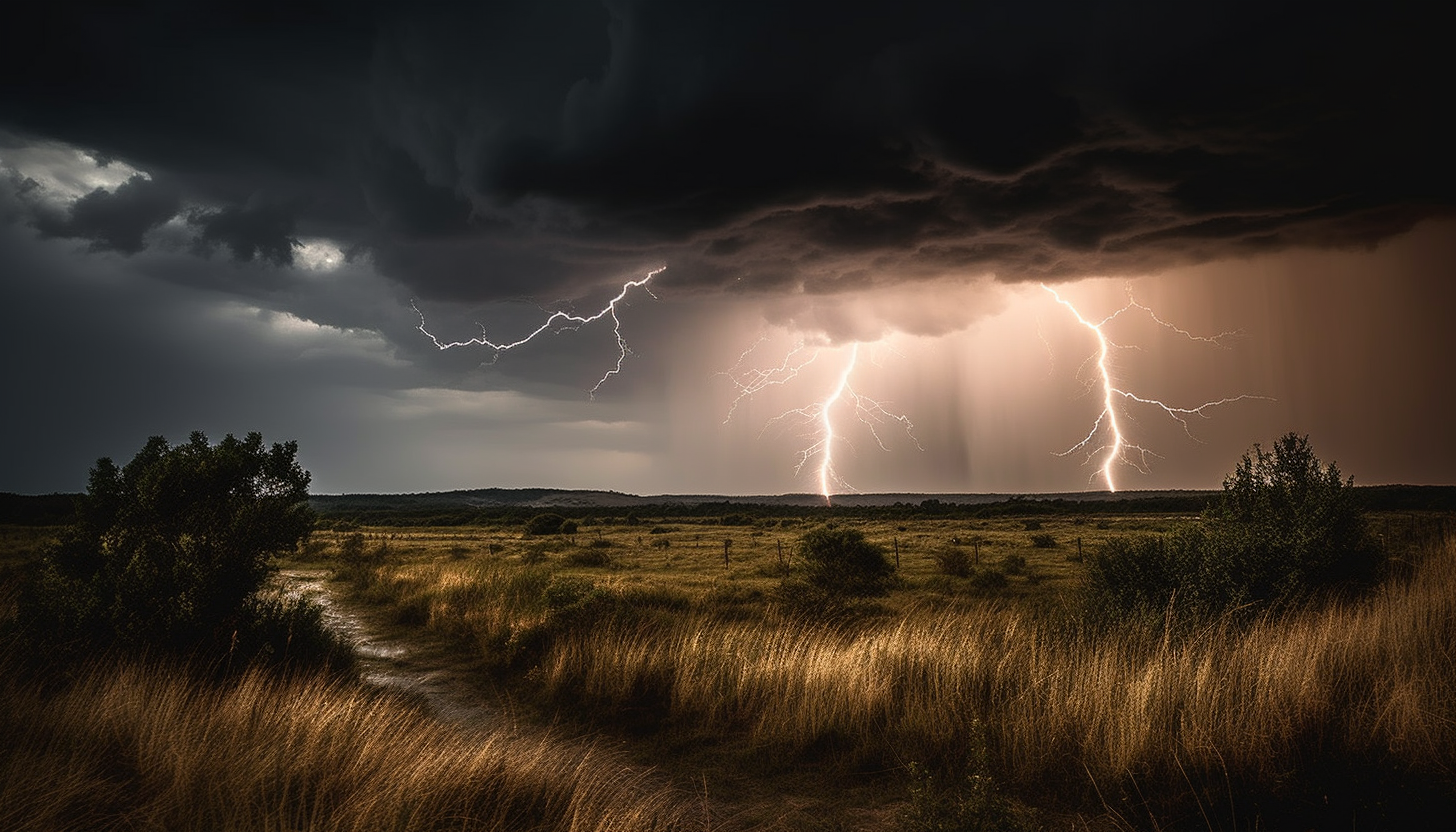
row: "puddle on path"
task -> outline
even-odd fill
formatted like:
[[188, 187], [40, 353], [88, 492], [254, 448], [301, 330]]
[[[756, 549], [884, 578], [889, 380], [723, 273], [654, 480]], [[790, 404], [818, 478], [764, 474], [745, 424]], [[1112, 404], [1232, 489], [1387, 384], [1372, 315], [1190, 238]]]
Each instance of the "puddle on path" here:
[[477, 729], [499, 729], [507, 726], [502, 716], [484, 705], [479, 694], [459, 668], [451, 667], [445, 659], [432, 656], [431, 651], [389, 632], [389, 627], [375, 617], [371, 611], [342, 599], [328, 584], [330, 573], [328, 569], [287, 569], [279, 572], [278, 577], [286, 594], [311, 600], [322, 606], [325, 623], [332, 629], [343, 634], [353, 643], [363, 679], [366, 683], [401, 692], [425, 702], [441, 719]]

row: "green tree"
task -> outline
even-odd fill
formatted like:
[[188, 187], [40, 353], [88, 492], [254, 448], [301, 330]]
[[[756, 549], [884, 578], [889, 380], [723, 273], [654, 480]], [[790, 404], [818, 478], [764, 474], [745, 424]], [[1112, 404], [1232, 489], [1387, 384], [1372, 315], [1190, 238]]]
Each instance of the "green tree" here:
[[309, 474], [296, 463], [297, 443], [265, 445], [260, 434], [251, 432], [243, 441], [229, 435], [214, 446], [198, 431], [186, 443], [171, 447], [163, 437], [153, 437], [123, 469], [103, 457], [91, 471], [87, 493], [79, 500], [76, 523], [44, 554], [38, 571], [21, 601], [18, 619], [32, 644], [71, 650], [140, 649], [190, 653], [228, 647], [253, 633], [260, 611], [292, 614], [256, 597], [270, 574], [272, 557], [292, 551], [311, 531], [315, 516], [306, 505]]
[[1224, 481], [1222, 493], [1198, 524], [1181, 526], [1167, 535], [1113, 539], [1088, 561], [1088, 589], [1095, 608], [1115, 616], [1162, 614], [1171, 604], [1181, 611], [1211, 616], [1234, 610], [1258, 611], [1286, 606], [1319, 593], [1357, 590], [1373, 585], [1384, 571], [1384, 554], [1369, 534], [1350, 479], [1343, 479], [1334, 463], [1323, 465], [1315, 455], [1306, 436], [1289, 433], [1277, 440], [1269, 451], [1256, 444]]
[[1314, 587], [1357, 588], [1373, 585], [1381, 576], [1385, 561], [1380, 548], [1371, 536], [1354, 490], [1353, 477], [1343, 481], [1335, 464], [1322, 465], [1305, 436], [1289, 433], [1279, 439], [1268, 452], [1258, 445], [1244, 455], [1233, 473], [1224, 482], [1222, 495], [1207, 515], [1225, 539], [1221, 545], [1240, 556], [1227, 565], [1245, 573], [1251, 600], [1293, 598]]

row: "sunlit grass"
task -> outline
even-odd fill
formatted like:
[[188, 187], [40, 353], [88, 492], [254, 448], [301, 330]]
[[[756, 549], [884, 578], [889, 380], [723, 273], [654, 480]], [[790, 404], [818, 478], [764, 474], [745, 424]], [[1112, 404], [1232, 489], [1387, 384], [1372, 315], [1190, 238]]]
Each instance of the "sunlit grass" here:
[[[1143, 625], [1082, 632], [1073, 616], [1046, 616], [1047, 604], [1026, 605], [1027, 595], [1047, 601], [1072, 586], [1076, 565], [1064, 549], [1036, 550], [1017, 529], [982, 530], [982, 561], [1015, 551], [1048, 578], [990, 597], [937, 574], [930, 553], [961, 527], [949, 526], [900, 534], [902, 587], [874, 616], [828, 624], [774, 609], [774, 532], [734, 539], [740, 571], [689, 553], [674, 567], [624, 542], [612, 568], [581, 570], [559, 566], [568, 542], [542, 566], [520, 566], [519, 543], [502, 543], [487, 563], [451, 562], [415, 552], [418, 562], [380, 566], [371, 578], [377, 600], [418, 608], [421, 624], [445, 633], [471, 634], [481, 650], [495, 649], [541, 627], [551, 615], [520, 581], [549, 582], [545, 568], [590, 576], [615, 601], [541, 639], [528, 676], [534, 691], [559, 707], [604, 715], [647, 712], [662, 729], [709, 739], [735, 736], [760, 753], [853, 768], [924, 762], [954, 768], [983, 725], [999, 776], [1029, 798], [1085, 807], [1130, 799], [1146, 813], [1220, 810], [1225, 815], [1267, 817], [1324, 800], [1351, 812], [1384, 799], [1386, 790], [1452, 795], [1456, 790], [1451, 754], [1456, 739], [1456, 547], [1448, 543], [1429, 552], [1413, 578], [1390, 582], [1373, 596], [1257, 620], [1251, 626], [1222, 621], [1165, 631]], [[631, 597], [649, 587], [680, 600], [671, 615], [639, 615]], [[1080, 527], [1047, 522], [1044, 529], [1065, 536]]]
[[474, 733], [446, 726], [423, 712], [356, 687], [315, 679], [284, 681], [258, 672], [221, 686], [204, 685], [166, 667], [99, 662], [58, 692], [3, 674], [0, 691], [0, 828], [8, 830], [401, 830], [653, 830], [701, 828], [688, 803], [612, 753], [544, 734]]

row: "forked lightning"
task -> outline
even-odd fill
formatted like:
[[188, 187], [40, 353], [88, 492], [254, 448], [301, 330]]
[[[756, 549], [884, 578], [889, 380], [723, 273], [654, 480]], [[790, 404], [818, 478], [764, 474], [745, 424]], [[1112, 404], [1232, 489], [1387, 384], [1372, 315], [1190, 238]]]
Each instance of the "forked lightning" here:
[[1083, 326], [1092, 332], [1097, 340], [1098, 348], [1095, 358], [1098, 380], [1102, 393], [1102, 408], [1087, 435], [1080, 441], [1057, 455], [1062, 457], [1083, 451], [1089, 463], [1100, 454], [1105, 454], [1099, 470], [1110, 493], [1118, 491], [1113, 468], [1119, 463], [1131, 466], [1144, 473], [1148, 472], [1148, 456], [1158, 456], [1145, 448], [1127, 441], [1119, 422], [1116, 404], [1118, 399], [1136, 402], [1155, 407], [1180, 424], [1187, 435], [1196, 441], [1187, 420], [1191, 416], [1207, 417], [1205, 410], [1248, 399], [1272, 400], [1268, 397], [1245, 394], [1209, 401], [1192, 408], [1175, 407], [1159, 400], [1142, 397], [1118, 386], [1109, 363], [1111, 351], [1122, 347], [1109, 339], [1103, 328], [1119, 316], [1132, 309], [1142, 310], [1157, 324], [1189, 340], [1224, 346], [1224, 341], [1238, 333], [1227, 332], [1211, 337], [1197, 336], [1161, 319], [1148, 307], [1130, 297], [1127, 304], [1096, 323], [1084, 317], [1074, 306], [1051, 287], [1042, 283], [1042, 288], [1053, 296], [1057, 303], [1067, 308]]
[[444, 342], [427, 329], [424, 314], [412, 303], [413, 307], [420, 318], [419, 330], [428, 337], [441, 350], [470, 346], [482, 346], [494, 351], [489, 363], [494, 363], [502, 353], [524, 345], [544, 334], [577, 329], [606, 317], [611, 318], [619, 353], [614, 363], [589, 391], [592, 398], [610, 377], [619, 373], [630, 350], [621, 330], [621, 322], [617, 313], [618, 304], [623, 302], [632, 289], [641, 288], [650, 296], [655, 297], [647, 286], [651, 279], [665, 270], [665, 265], [647, 273], [643, 278], [624, 283], [620, 291], [600, 311], [586, 317], [563, 311], [552, 312], [539, 327], [521, 339], [506, 343], [497, 343], [487, 338], [484, 325], [480, 325], [481, 333], [478, 337], [463, 341]]

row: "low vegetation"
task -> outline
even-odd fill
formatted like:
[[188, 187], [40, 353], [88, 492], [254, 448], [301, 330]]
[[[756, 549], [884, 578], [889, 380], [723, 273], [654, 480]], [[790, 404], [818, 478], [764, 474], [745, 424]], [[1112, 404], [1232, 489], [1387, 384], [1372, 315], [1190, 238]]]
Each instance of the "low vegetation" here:
[[503, 730], [484, 735], [446, 726], [425, 712], [355, 686], [319, 677], [285, 680], [263, 670], [249, 671], [225, 686], [201, 682], [169, 665], [97, 662], [60, 691], [0, 671], [0, 828], [21, 832], [160, 829], [217, 832], [292, 830], [299, 832], [416, 832], [427, 830], [572, 831], [704, 829], [699, 807], [614, 753], [540, 732], [522, 736]]
[[278, 555], [294, 553], [311, 532], [315, 517], [306, 505], [309, 476], [296, 462], [296, 443], [266, 446], [257, 432], [239, 440], [230, 435], [214, 446], [199, 432], [186, 443], [171, 447], [163, 437], [154, 437], [124, 468], [103, 457], [91, 471], [87, 493], [77, 502], [77, 520], [42, 550], [40, 560], [18, 591], [16, 616], [7, 623], [7, 640], [24, 658], [49, 665], [80, 660], [107, 651], [138, 655], [159, 652], [242, 666], [259, 659], [286, 659], [293, 663], [347, 665], [348, 649], [322, 629], [319, 611], [301, 602], [263, 592]]
[[950, 517], [936, 504], [916, 518], [728, 515], [526, 516], [474, 527], [335, 527], [318, 533], [293, 556], [331, 567], [353, 599], [471, 668], [522, 727], [541, 721], [620, 745], [611, 753], [527, 728], [480, 738], [346, 679], [299, 673], [284, 677], [259, 665], [223, 680], [137, 659], [86, 662], [65, 682], [5, 673], [2, 757], [0, 828], [432, 829], [1096, 829], [1405, 828], [1456, 808], [1456, 655], [1456, 545], [1441, 516], [1370, 520], [1354, 502], [1350, 483], [1293, 435], [1245, 456], [1206, 513]]

